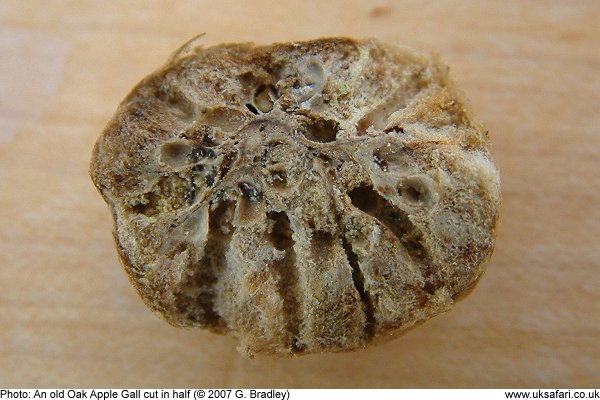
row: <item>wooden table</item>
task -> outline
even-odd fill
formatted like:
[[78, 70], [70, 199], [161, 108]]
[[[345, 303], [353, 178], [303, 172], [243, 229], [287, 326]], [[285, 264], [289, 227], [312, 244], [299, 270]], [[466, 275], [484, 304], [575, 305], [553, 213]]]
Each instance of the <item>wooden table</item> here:
[[[68, 386], [85, 387], [200, 387], [233, 386], [254, 387], [513, 387], [598, 386], [600, 379], [600, 108], [600, 2], [529, 1], [407, 2], [363, 1], [253, 1], [158, 2], [1, 1], [0, 13], [0, 387]], [[503, 206], [496, 250], [486, 275], [475, 292], [452, 310], [393, 342], [351, 354], [305, 356], [294, 359], [262, 358], [247, 361], [235, 352], [235, 340], [199, 331], [174, 329], [147, 311], [127, 280], [118, 261], [111, 237], [112, 221], [108, 211], [86, 173], [93, 143], [123, 97], [138, 80], [162, 64], [175, 48], [199, 32], [206, 32], [205, 43], [252, 41], [264, 43], [339, 35], [376, 38], [441, 53], [492, 135], [493, 152], [503, 178]]]

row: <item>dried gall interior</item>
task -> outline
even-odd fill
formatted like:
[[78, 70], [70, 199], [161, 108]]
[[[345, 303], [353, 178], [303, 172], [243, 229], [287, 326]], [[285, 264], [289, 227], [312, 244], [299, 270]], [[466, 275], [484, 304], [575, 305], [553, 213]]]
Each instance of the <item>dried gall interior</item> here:
[[225, 45], [204, 49], [199, 47], [176, 56], [164, 68], [145, 80], [130, 94], [96, 146], [91, 172], [94, 181], [115, 212], [119, 250], [131, 277], [147, 304], [175, 326], [200, 326], [219, 332], [233, 332], [239, 339], [242, 353], [294, 354], [355, 349], [405, 330], [447, 309], [456, 295], [474, 284], [492, 250], [498, 198], [497, 173], [488, 156], [481, 128], [468, 117], [447, 75], [447, 67], [434, 59], [372, 40], [326, 39], [317, 41], [260, 47], [249, 45]]

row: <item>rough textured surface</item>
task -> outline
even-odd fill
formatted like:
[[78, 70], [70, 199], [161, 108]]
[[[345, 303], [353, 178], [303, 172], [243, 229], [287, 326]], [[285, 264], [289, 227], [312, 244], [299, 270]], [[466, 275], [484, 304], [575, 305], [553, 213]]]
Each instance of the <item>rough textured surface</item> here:
[[173, 325], [203, 327], [219, 332], [234, 331], [243, 353], [305, 353], [356, 349], [373, 341], [387, 338], [444, 311], [475, 285], [492, 251], [499, 203], [499, 178], [487, 151], [487, 133], [471, 118], [448, 76], [448, 67], [441, 61], [373, 40], [325, 39], [313, 41], [258, 47], [249, 44], [217, 46], [205, 49], [192, 41], [176, 52], [164, 67], [141, 82], [124, 101], [96, 145], [91, 167], [92, 178], [113, 211], [117, 246], [130, 278], [147, 304]]
[[[4, 54], [0, 95], [3, 121], [19, 126], [10, 139], [0, 138], [0, 267], [0, 383], [6, 387], [283, 387], [379, 387], [596, 387], [600, 379], [600, 293], [596, 284], [600, 279], [600, 206], [600, 139], [597, 106], [600, 102], [599, 41], [600, 1], [523, 2], [518, 0], [407, 2], [343, 0], [319, 1], [255, 0], [252, 5], [214, 0], [169, 2], [94, 2], [5, 0], [0, 3], [0, 41]], [[174, 328], [148, 311], [125, 276], [114, 247], [110, 211], [89, 178], [90, 150], [121, 100], [140, 79], [164, 63], [171, 52], [200, 31], [207, 46], [225, 42], [253, 41], [264, 44], [336, 35], [375, 36], [386, 41], [439, 52], [451, 67], [452, 76], [470, 98], [475, 113], [490, 131], [491, 150], [502, 177], [502, 202], [495, 249], [486, 273], [472, 293], [451, 310], [387, 343], [354, 352], [314, 354], [300, 357], [239, 357], [233, 335], [215, 335], [206, 330]], [[33, 73], [55, 91], [31, 89]], [[44, 104], [36, 116], [21, 112]]]

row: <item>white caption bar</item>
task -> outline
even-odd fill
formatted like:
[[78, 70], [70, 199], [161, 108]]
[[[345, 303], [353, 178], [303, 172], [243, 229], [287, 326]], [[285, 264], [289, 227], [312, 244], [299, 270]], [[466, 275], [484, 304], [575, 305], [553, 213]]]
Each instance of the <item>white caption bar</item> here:
[[37, 400], [58, 399], [90, 399], [94, 400], [125, 399], [166, 399], [173, 400], [182, 399], [186, 400], [215, 399], [264, 399], [287, 400], [333, 400], [337, 399], [346, 400], [370, 398], [396, 400], [400, 399], [417, 400], [446, 399], [474, 400], [487, 399], [600, 399], [600, 389], [594, 389], [380, 389], [362, 389], [358, 390], [344, 389], [0, 389], [0, 400], [9, 399], [33, 399]]

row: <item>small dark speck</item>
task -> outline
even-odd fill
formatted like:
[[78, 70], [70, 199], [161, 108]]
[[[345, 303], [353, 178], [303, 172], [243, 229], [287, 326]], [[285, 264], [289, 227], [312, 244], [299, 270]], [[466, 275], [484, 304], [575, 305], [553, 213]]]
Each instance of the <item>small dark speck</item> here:
[[373, 159], [375, 163], [379, 166], [382, 171], [387, 172], [388, 170], [388, 163], [382, 158], [380, 153], [380, 149], [379, 148], [374, 151], [373, 155]]
[[393, 132], [400, 133], [405, 133], [405, 131], [403, 127], [395, 126], [388, 128], [384, 130], [385, 133], [389, 133]]
[[250, 112], [251, 112], [256, 115], [260, 114], [259, 113], [255, 106], [249, 103], [247, 103], [246, 106]]
[[238, 184], [238, 185], [240, 192], [244, 197], [253, 201], [257, 201], [261, 199], [261, 195], [256, 188], [249, 184], [244, 182], [242, 182]]
[[211, 186], [214, 184], [215, 179], [214, 175], [210, 174], [205, 176], [205, 181], [206, 185]]
[[212, 128], [208, 127], [206, 128], [208, 128], [203, 137], [202, 138], [202, 144], [205, 146], [212, 147], [216, 146], [216, 144], [212, 137], [210, 135], [211, 131], [212, 133]]
[[190, 157], [193, 163], [194, 162], [199, 162], [201, 159], [206, 158], [215, 158], [215, 154], [213, 150], [205, 147], [200, 146], [192, 149], [192, 151]]

